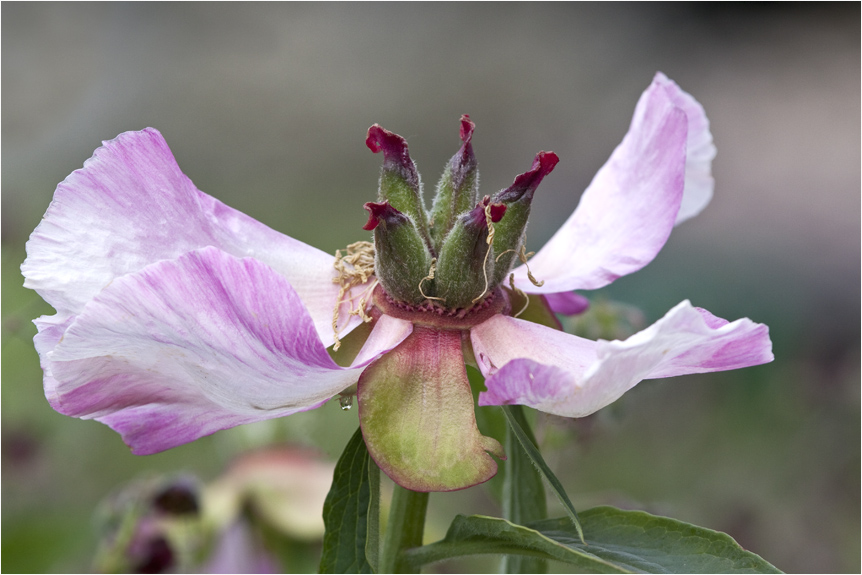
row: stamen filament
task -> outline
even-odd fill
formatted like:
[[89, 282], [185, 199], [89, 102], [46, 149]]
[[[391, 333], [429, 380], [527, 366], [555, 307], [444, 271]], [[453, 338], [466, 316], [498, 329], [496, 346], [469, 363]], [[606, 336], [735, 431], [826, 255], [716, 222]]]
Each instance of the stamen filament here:
[[492, 249], [492, 245], [494, 237], [495, 231], [492, 220], [490, 201], [484, 209], [486, 224], [488, 228], [488, 235], [486, 239], [486, 243], [488, 247], [483, 263], [483, 272], [485, 285], [483, 290], [477, 297], [472, 300], [472, 304], [483, 298], [488, 291], [488, 285], [487, 266], [488, 258]]
[[514, 285], [514, 274], [512, 273], [509, 277], [509, 282], [511, 290], [525, 299], [525, 303], [522, 309], [517, 313], [512, 316], [512, 317], [516, 318], [523, 314], [529, 306], [529, 296], [522, 290]]
[[434, 300], [446, 302], [444, 298], [440, 297], [427, 296], [422, 289], [422, 283], [427, 280], [433, 280], [436, 270], [436, 264], [437, 260], [436, 258], [432, 258], [428, 275], [420, 280], [418, 287], [420, 293], [425, 299], [430, 300]]

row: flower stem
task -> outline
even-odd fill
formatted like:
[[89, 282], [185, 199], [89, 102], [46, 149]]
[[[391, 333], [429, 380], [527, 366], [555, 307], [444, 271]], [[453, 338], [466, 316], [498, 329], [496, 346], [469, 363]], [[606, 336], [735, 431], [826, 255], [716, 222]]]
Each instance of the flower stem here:
[[379, 573], [419, 573], [418, 569], [412, 568], [405, 562], [400, 559], [401, 551], [413, 547], [421, 546], [423, 537], [425, 520], [429, 494], [409, 490], [395, 484], [387, 527], [384, 537], [382, 550], [379, 561]]

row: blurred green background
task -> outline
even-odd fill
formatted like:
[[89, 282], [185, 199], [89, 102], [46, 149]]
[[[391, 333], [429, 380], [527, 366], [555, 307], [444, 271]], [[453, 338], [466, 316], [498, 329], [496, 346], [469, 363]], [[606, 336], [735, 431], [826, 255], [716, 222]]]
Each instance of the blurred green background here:
[[[537, 194], [530, 226], [530, 250], [539, 248], [574, 209], [580, 194], [626, 131], [636, 100], [660, 69], [705, 105], [717, 146], [715, 199], [703, 214], [678, 228], [653, 264], [594, 295], [638, 305], [651, 323], [683, 298], [729, 319], [746, 316], [770, 326], [776, 362], [742, 371], [645, 382], [608, 409], [581, 421], [539, 416], [536, 429], [547, 457], [579, 508], [604, 503], [648, 510], [728, 532], [746, 547], [789, 572], [860, 571], [860, 8], [858, 4], [334, 4], [100, 4], [2, 3], [2, 569], [7, 572], [89, 570], [96, 539], [91, 517], [95, 505], [117, 487], [147, 471], [191, 471], [208, 481], [246, 447], [282, 440], [309, 446], [334, 460], [356, 427], [356, 414], [332, 405], [267, 424], [226, 431], [160, 455], [135, 458], [109, 428], [53, 413], [43, 396], [30, 319], [52, 311], [36, 294], [20, 287], [25, 242], [51, 200], [53, 189], [106, 139], [151, 125], [162, 131], [183, 170], [202, 190], [283, 232], [330, 252], [366, 236], [363, 203], [374, 199], [380, 160], [364, 147], [365, 131], [375, 122], [406, 137], [429, 189], [458, 145], [458, 117], [467, 112], [478, 125], [474, 139], [485, 194], [506, 187], [539, 150], [554, 150], [562, 161]], [[500, 513], [487, 489], [479, 487], [456, 493], [432, 495], [429, 537], [440, 537], [454, 513]], [[487, 559], [438, 569], [493, 569]]]

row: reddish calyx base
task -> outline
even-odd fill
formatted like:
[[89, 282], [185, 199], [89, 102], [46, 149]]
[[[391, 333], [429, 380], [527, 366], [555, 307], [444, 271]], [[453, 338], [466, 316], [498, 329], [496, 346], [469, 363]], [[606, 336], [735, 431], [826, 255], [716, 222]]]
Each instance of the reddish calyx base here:
[[469, 308], [451, 309], [429, 300], [422, 304], [417, 306], [399, 302], [391, 298], [379, 284], [375, 289], [372, 298], [373, 305], [381, 312], [396, 318], [409, 321], [415, 325], [434, 328], [442, 330], [467, 330], [499, 314], [509, 315], [511, 308], [508, 296], [502, 289], [498, 288], [491, 291], [479, 302]]

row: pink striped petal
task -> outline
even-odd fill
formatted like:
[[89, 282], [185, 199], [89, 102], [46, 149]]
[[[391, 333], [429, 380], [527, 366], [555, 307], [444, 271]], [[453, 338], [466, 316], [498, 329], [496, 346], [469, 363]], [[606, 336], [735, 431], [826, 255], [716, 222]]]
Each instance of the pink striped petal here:
[[498, 316], [471, 329], [471, 337], [475, 356], [486, 379], [487, 391], [480, 394], [479, 405], [524, 404], [546, 412], [569, 417], [583, 417], [609, 405], [643, 379], [734, 369], [765, 363], [773, 359], [767, 327], [745, 318], [729, 323], [684, 301], [676, 306], [655, 324], [623, 341], [592, 341], [508, 317]]
[[[238, 257], [253, 257], [280, 273], [290, 282], [310, 313], [319, 336], [327, 346], [334, 342], [331, 324], [338, 288], [333, 282], [333, 256], [286, 236], [200, 192], [181, 171], [159, 131], [149, 128], [139, 132], [127, 132], [103, 144], [83, 166], [58, 185], [52, 203], [27, 244], [28, 257], [22, 266], [26, 287], [34, 289], [58, 311], [58, 321], [79, 313], [90, 300], [116, 278], [135, 272], [154, 262], [173, 259], [189, 251], [211, 246]], [[359, 321], [345, 315], [340, 323], [345, 333]]]
[[685, 180], [687, 125], [686, 113], [677, 103], [680, 91], [663, 76], [657, 76], [638, 101], [628, 133], [584, 193], [576, 210], [551, 239], [529, 262], [534, 277], [545, 282], [540, 288], [528, 280], [524, 265], [515, 270], [516, 286], [529, 293], [552, 293], [581, 289], [598, 289], [620, 277], [639, 270], [651, 261], [666, 242], [679, 213]]
[[149, 454], [179, 445], [228, 427], [286, 415], [313, 408], [356, 382], [364, 366], [401, 342], [413, 329], [408, 322], [382, 317], [360, 354], [364, 360], [350, 368], [341, 368], [331, 360], [300, 297], [285, 278], [254, 258], [240, 259], [211, 247], [147, 266], [139, 272], [117, 278], [86, 305], [51, 351], [47, 350], [60, 328], [42, 322], [40, 353], [46, 367], [46, 393], [56, 410], [67, 415], [102, 421], [120, 433], [136, 454]]

